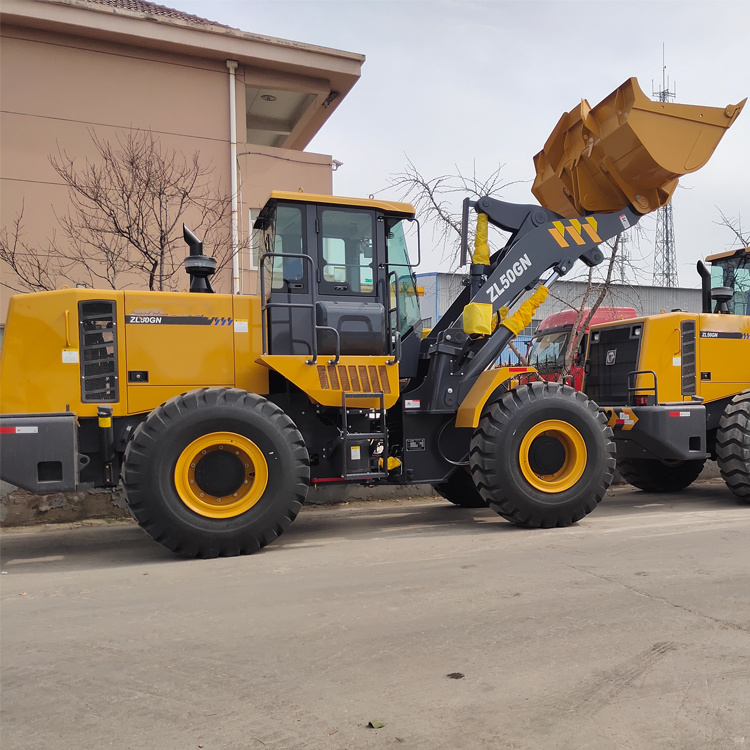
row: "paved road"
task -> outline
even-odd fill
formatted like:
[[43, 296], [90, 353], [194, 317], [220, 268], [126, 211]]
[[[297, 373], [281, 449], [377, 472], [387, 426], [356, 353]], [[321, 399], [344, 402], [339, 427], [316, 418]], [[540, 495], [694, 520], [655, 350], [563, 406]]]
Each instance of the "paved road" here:
[[543, 531], [517, 530], [487, 510], [469, 511], [441, 503], [306, 509], [284, 538], [254, 557], [187, 562], [172, 557], [130, 524], [3, 533], [2, 620], [2, 750], [192, 749], [493, 748], [576, 750], [750, 748], [750, 513], [719, 483], [710, 481], [668, 498], [617, 487], [599, 510], [573, 528]]

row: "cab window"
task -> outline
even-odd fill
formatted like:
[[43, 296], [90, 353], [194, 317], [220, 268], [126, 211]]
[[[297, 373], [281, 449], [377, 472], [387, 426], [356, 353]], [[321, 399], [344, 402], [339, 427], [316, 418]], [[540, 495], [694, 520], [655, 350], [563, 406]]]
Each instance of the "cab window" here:
[[[302, 232], [302, 212], [299, 207], [279, 205], [270, 224], [265, 230], [264, 245], [264, 251], [279, 254], [299, 254], [303, 253]], [[277, 291], [302, 286], [305, 273], [304, 259], [297, 257], [274, 257], [272, 266], [271, 283], [271, 289]]]
[[375, 286], [374, 231], [375, 224], [373, 212], [344, 209], [335, 209], [321, 208], [319, 212], [320, 222], [320, 261], [321, 273], [320, 290], [322, 294], [375, 296], [376, 292]]
[[[407, 241], [407, 228], [410, 223], [406, 220], [388, 220], [386, 239], [387, 265], [389, 273], [394, 272], [398, 280], [399, 308], [400, 318], [397, 322], [393, 311], [391, 325], [404, 336], [409, 330], [414, 329], [421, 332], [422, 328], [422, 319], [416, 289], [415, 278], [410, 263]], [[390, 275], [389, 279], [390, 297], [390, 307], [395, 308], [396, 287], [394, 277]]]

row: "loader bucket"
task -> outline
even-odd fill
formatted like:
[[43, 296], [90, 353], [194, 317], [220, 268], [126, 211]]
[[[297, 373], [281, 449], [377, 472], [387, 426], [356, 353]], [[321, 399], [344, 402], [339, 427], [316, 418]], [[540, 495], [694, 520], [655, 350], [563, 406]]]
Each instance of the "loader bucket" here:
[[585, 99], [579, 107], [563, 115], [541, 151], [533, 158], [537, 174], [531, 191], [544, 207], [570, 219], [595, 212], [616, 212], [630, 204], [639, 213], [646, 214], [666, 204], [676, 188], [679, 177], [697, 170], [707, 162], [727, 129], [739, 114], [747, 100], [723, 108], [707, 107], [652, 101], [641, 90], [636, 79], [632, 77], [592, 109]]

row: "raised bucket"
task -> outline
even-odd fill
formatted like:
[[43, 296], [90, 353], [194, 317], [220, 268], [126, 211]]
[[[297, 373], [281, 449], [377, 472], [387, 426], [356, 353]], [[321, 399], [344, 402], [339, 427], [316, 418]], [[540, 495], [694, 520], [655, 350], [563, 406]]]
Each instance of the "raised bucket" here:
[[568, 218], [599, 212], [615, 212], [631, 204], [638, 213], [646, 214], [666, 204], [676, 188], [679, 177], [697, 170], [707, 162], [727, 129], [735, 120], [747, 100], [725, 108], [707, 107], [652, 101], [641, 90], [636, 79], [631, 77], [592, 109], [584, 98], [579, 107], [563, 115], [540, 152], [533, 158], [537, 174], [531, 191], [544, 207]]

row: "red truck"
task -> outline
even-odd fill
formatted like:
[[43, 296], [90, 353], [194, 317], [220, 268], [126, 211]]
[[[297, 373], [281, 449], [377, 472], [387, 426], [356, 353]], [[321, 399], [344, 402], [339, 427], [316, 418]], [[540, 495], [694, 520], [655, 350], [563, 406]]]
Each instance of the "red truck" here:
[[[571, 309], [550, 315], [541, 322], [530, 342], [527, 356], [529, 365], [536, 367], [543, 380], [556, 381], [562, 372], [565, 354], [579, 311]], [[637, 313], [633, 307], [598, 307], [588, 324], [591, 325], [636, 317]], [[576, 390], [581, 390], [583, 378], [583, 360], [586, 351], [588, 334], [588, 327], [579, 342], [570, 375], [573, 379], [573, 384]], [[590, 310], [584, 308], [578, 330], [588, 316]]]

